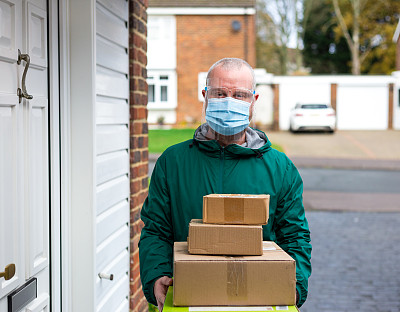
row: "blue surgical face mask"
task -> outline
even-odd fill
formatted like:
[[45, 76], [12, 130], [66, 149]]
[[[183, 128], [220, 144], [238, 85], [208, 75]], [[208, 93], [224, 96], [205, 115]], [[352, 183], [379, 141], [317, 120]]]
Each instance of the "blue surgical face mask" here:
[[249, 126], [249, 110], [251, 103], [239, 100], [229, 97], [223, 98], [209, 98], [207, 103], [206, 116], [206, 120], [210, 127], [216, 132], [222, 135], [228, 136], [229, 135], [234, 135], [239, 133]]

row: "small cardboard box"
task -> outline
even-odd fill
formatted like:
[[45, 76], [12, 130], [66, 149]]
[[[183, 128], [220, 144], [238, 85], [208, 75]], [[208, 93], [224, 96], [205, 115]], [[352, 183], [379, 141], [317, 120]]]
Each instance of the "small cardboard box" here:
[[203, 222], [213, 224], [245, 224], [249, 225], [254, 224], [267, 224], [269, 215], [269, 203], [270, 195], [256, 195], [234, 194], [211, 194], [203, 197]]
[[194, 219], [190, 222], [189, 226], [188, 249], [189, 253], [194, 254], [225, 255], [263, 255], [263, 250], [262, 246], [263, 242], [263, 231], [261, 225], [230, 225], [206, 224], [199, 220]]
[[188, 253], [187, 242], [175, 242], [174, 247], [174, 289], [173, 302], [175, 306], [246, 306], [283, 305], [288, 306], [295, 305], [296, 269], [294, 260], [277, 245], [273, 242], [263, 242], [263, 256], [225, 256], [193, 255]]
[[177, 307], [173, 306], [173, 286], [170, 286], [168, 289], [165, 301], [164, 303], [163, 312], [207, 312], [205, 311], [214, 312], [253, 312], [268, 311], [272, 311], [299, 312], [296, 306], [250, 306], [230, 307], [226, 306], [226, 307], [215, 306], [207, 307]]

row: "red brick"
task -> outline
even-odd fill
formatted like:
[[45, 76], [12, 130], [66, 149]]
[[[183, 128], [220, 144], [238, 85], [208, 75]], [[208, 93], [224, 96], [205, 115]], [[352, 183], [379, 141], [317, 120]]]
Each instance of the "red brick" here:
[[137, 235], [135, 236], [131, 239], [130, 248], [131, 246], [130, 251], [133, 252], [137, 250], [138, 250], [138, 243], [140, 239], [140, 235]]
[[140, 147], [147, 148], [148, 146], [148, 136], [144, 136], [143, 139], [143, 146]]
[[132, 193], [138, 193], [141, 189], [141, 183], [143, 183], [139, 180], [135, 181], [130, 183], [131, 187], [130, 186], [131, 192]]
[[135, 63], [133, 67], [133, 70], [134, 76], [143, 76], [141, 75], [142, 73], [142, 67], [137, 63]]
[[[140, 212], [140, 207], [136, 206], [133, 209], [132, 207], [131, 216], [131, 225], [135, 224], [139, 219], [140, 221], [140, 216], [141, 210]], [[136, 233], [134, 234], [138, 234], [140, 233]]]
[[[138, 137], [132, 136], [130, 138], [130, 149], [134, 149], [138, 148]], [[130, 131], [132, 131], [131, 128]]]
[[148, 161], [148, 150], [144, 150], [143, 152], [142, 150], [141, 159], [143, 161]]
[[134, 234], [138, 234], [142, 232], [141, 231], [144, 226], [144, 224], [142, 220], [139, 220], [133, 224], [133, 230]]
[[145, 91], [147, 94], [148, 90], [148, 86], [147, 83], [144, 79], [140, 79], [139, 82], [139, 90], [141, 91]]
[[141, 287], [137, 292], [130, 297], [130, 309], [134, 309], [132, 308], [135, 307], [135, 311], [142, 303], [143, 299], [142, 298], [144, 297]]
[[133, 294], [138, 291], [138, 289], [142, 286], [140, 278], [140, 275], [136, 280], [131, 283], [130, 288], [130, 294]]
[[134, 252], [131, 255], [132, 261], [133, 259], [133, 264], [135, 265], [139, 264], [139, 254], [138, 250]]
[[131, 163], [136, 163], [141, 161], [141, 152], [139, 151], [131, 151]]
[[139, 165], [135, 166], [131, 168], [131, 178], [134, 179], [140, 177], [146, 176], [147, 178], [148, 170], [148, 163], [142, 163]]
[[144, 299], [143, 298], [139, 304], [138, 309], [137, 307], [137, 312], [148, 312], [148, 304], [145, 298]]
[[147, 188], [148, 184], [148, 178], [146, 175], [146, 177], [142, 179], [142, 189], [143, 189]]
[[133, 134], [142, 134], [143, 130], [142, 131], [143, 127], [143, 123], [141, 122], [134, 122], [133, 125]]

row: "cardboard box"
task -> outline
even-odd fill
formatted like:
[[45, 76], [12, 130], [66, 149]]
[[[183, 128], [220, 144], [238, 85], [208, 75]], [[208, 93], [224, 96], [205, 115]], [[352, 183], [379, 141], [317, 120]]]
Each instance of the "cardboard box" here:
[[175, 306], [234, 306], [295, 305], [296, 270], [295, 261], [277, 245], [273, 242], [263, 242], [263, 248], [264, 252], [262, 256], [225, 256], [193, 255], [188, 253], [186, 242], [175, 242], [174, 247], [174, 291], [173, 302]]
[[173, 286], [170, 286], [168, 289], [165, 301], [164, 303], [163, 312], [199, 312], [212, 311], [216, 312], [221, 311], [226, 312], [230, 311], [235, 312], [249, 312], [270, 311], [278, 311], [295, 312], [299, 312], [296, 306], [247, 306], [231, 307], [227, 306], [223, 307], [219, 306], [201, 307], [177, 307], [173, 306]]
[[262, 255], [263, 253], [262, 245], [263, 241], [263, 230], [261, 225], [230, 225], [206, 224], [199, 220], [194, 219], [190, 222], [189, 226], [188, 249], [189, 253], [194, 254], [225, 255]]
[[211, 194], [203, 197], [203, 222], [213, 224], [245, 224], [249, 225], [256, 224], [260, 225], [267, 224], [269, 215], [269, 203], [270, 195], [256, 195], [234, 194]]

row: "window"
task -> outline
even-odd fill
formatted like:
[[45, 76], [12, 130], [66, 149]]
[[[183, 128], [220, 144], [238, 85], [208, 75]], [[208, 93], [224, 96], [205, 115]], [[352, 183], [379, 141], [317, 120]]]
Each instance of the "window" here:
[[163, 102], [167, 102], [168, 100], [168, 91], [167, 93], [168, 89], [167, 89], [168, 87], [166, 86], [161, 86], [161, 101]]
[[155, 99], [154, 92], [154, 85], [149, 84], [148, 87], [148, 102], [152, 102], [156, 101], [153, 99]]
[[148, 86], [148, 98], [149, 108], [159, 109], [168, 108], [174, 108], [177, 106], [176, 99], [176, 75], [175, 71], [160, 71], [148, 70], [148, 76], [147, 80]]

